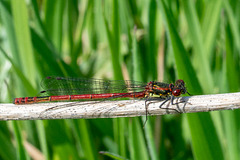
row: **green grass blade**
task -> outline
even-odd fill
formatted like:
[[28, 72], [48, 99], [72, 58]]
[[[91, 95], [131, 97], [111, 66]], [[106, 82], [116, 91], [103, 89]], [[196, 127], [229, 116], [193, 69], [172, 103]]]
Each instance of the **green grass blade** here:
[[112, 35], [114, 34], [113, 38], [112, 36], [113, 44], [113, 52], [111, 53], [112, 55], [112, 61], [114, 77], [116, 79], [123, 79], [121, 66], [120, 63], [121, 59], [120, 54], [120, 32], [119, 15], [118, 0], [114, 0], [113, 5], [113, 26]]
[[123, 157], [115, 154], [113, 153], [101, 151], [99, 153], [109, 157], [115, 160], [125, 160], [127, 159]]
[[143, 69], [143, 64], [140, 53], [138, 46], [137, 39], [136, 31], [137, 31], [135, 28], [134, 33], [134, 34], [132, 42], [132, 55], [133, 65], [132, 63], [133, 71], [133, 77], [132, 75], [133, 80], [142, 81], [143, 81], [142, 73]]
[[111, 32], [107, 22], [107, 20], [104, 14], [104, 11], [103, 13], [105, 28], [107, 33], [108, 43], [109, 41], [109, 46], [111, 50], [111, 54], [113, 69], [114, 79], [118, 79], [119, 80], [123, 79], [121, 67], [120, 62], [120, 40], [119, 19], [118, 2], [117, 0], [114, 0], [113, 7], [113, 25], [112, 23], [113, 28], [112, 32]]
[[156, 80], [157, 78], [157, 66], [156, 62], [157, 56], [157, 50], [158, 48], [156, 42], [156, 18], [157, 8], [157, 4], [155, 0], [151, 0], [149, 6], [149, 15], [148, 13], [149, 19], [148, 17], [149, 21], [148, 32], [149, 33], [148, 38], [148, 46], [149, 50], [148, 53], [149, 55], [147, 56], [148, 60], [148, 68], [147, 66], [148, 71], [148, 75], [150, 80]]
[[204, 45], [204, 49], [205, 51], [204, 55], [206, 55], [207, 59], [210, 60], [216, 41], [218, 32], [219, 32], [220, 28], [219, 26], [221, 17], [222, 1], [215, 0], [213, 1], [209, 1], [207, 5], [206, 6], [206, 11], [202, 12], [206, 14], [204, 14], [202, 25], [202, 35]]
[[230, 27], [228, 24], [226, 27], [226, 68], [227, 72], [226, 73], [227, 79], [229, 83], [228, 84], [229, 89], [231, 92], [235, 92], [238, 91], [239, 87], [239, 71], [237, 67], [238, 66], [238, 62], [235, 61], [236, 57], [236, 55], [234, 53], [234, 45], [232, 39], [233, 39], [232, 35], [233, 36], [231, 32]]
[[123, 118], [119, 118], [117, 119], [113, 119], [113, 125], [114, 139], [118, 146], [118, 154], [121, 156], [126, 157], [126, 148], [127, 148], [125, 140], [125, 134], [124, 134], [127, 119]]
[[24, 1], [25, 0], [20, 0], [18, 1], [11, 1], [12, 10], [13, 14], [14, 26], [16, 33], [17, 45], [19, 49], [20, 56], [20, 60], [23, 67], [23, 71], [25, 75], [28, 75], [28, 77], [30, 80], [31, 84], [36, 85], [34, 80], [36, 76], [35, 67], [32, 44], [30, 34], [30, 29], [28, 23], [28, 13], [26, 5]]
[[20, 129], [19, 130], [19, 126], [18, 121], [14, 121], [12, 122], [14, 131], [15, 138], [17, 142], [17, 153], [18, 159], [25, 160], [27, 159], [27, 157], [25, 149], [23, 145], [23, 141]]
[[46, 11], [45, 18], [45, 25], [47, 29], [49, 35], [51, 35], [51, 38], [58, 52], [61, 53], [62, 48], [62, 44], [63, 20], [64, 6], [66, 5], [66, 1], [60, 1], [53, 0], [49, 1], [46, 1], [45, 6], [45, 13]]
[[0, 124], [0, 141], [1, 143], [0, 148], [0, 152], [1, 158], [3, 158], [5, 160], [10, 160], [15, 159], [17, 158], [16, 153], [15, 147], [11, 140], [11, 134], [8, 128], [7, 122], [1, 121]]
[[[149, 119], [147, 123], [146, 121], [146, 125], [144, 127], [145, 134], [147, 146], [149, 154], [151, 160], [157, 160], [158, 158], [156, 146], [156, 142], [154, 136], [153, 138], [152, 126], [150, 125], [150, 121]], [[145, 122], [146, 118], [144, 117], [142, 117], [142, 121]]]
[[43, 152], [45, 159], [49, 159], [49, 152], [47, 146], [46, 136], [45, 129], [43, 123], [43, 121], [35, 121], [36, 125], [37, 133], [38, 133], [38, 137], [40, 142], [41, 150]]
[[240, 53], [240, 33], [238, 27], [239, 29], [239, 25], [236, 23], [238, 22], [229, 3], [229, 1], [225, 0], [223, 1], [223, 5], [226, 11], [229, 21], [231, 30], [232, 30], [234, 42], [236, 49], [237, 47], [238, 53]]
[[183, 4], [186, 17], [188, 23], [188, 27], [191, 39], [191, 40], [193, 43], [194, 50], [195, 54], [194, 55], [195, 59], [194, 63], [195, 67], [198, 71], [198, 78], [201, 84], [201, 86], [203, 86], [204, 93], [210, 93], [212, 92], [211, 88], [214, 86], [213, 79], [210, 68], [209, 62], [205, 53], [205, 49], [202, 36], [200, 25], [198, 20], [197, 15], [194, 8], [193, 1], [189, 0], [185, 0]]
[[129, 147], [131, 160], [137, 160], [142, 159], [146, 160], [149, 159], [146, 145], [144, 140], [143, 131], [139, 122], [139, 119], [137, 118], [133, 118], [132, 121], [129, 126]]
[[216, 131], [209, 113], [201, 113], [199, 114], [188, 114], [187, 116], [190, 129], [192, 138], [192, 144], [194, 157], [197, 159], [202, 160], [206, 159], [211, 160], [220, 159], [218, 160], [224, 159], [222, 149]]
[[228, 147], [226, 148], [227, 154], [225, 154], [225, 157], [230, 160], [235, 160], [239, 158], [240, 156], [239, 152], [238, 135], [238, 131], [237, 127], [238, 119], [236, 116], [238, 115], [236, 111], [234, 114], [234, 111], [225, 111], [223, 112], [224, 118], [223, 120], [224, 124], [225, 131], [226, 137], [226, 142]]
[[73, 125], [75, 131], [79, 137], [80, 142], [82, 147], [83, 147], [82, 149], [84, 152], [85, 157], [90, 160], [98, 159], [97, 158], [97, 154], [96, 149], [95, 149], [93, 144], [91, 132], [89, 130], [87, 125], [86, 120], [82, 119], [80, 120], [75, 120], [71, 121]]
[[20, 59], [19, 48], [18, 50], [17, 42], [15, 34], [14, 26], [12, 18], [12, 15], [10, 13], [10, 7], [8, 7], [6, 3], [3, 2], [5, 1], [0, 1], [0, 14], [2, 21], [2, 25], [5, 26], [8, 37], [10, 49], [13, 56], [15, 58], [14, 61], [15, 62], [17, 66], [21, 67], [21, 64], [19, 60], [17, 59]]

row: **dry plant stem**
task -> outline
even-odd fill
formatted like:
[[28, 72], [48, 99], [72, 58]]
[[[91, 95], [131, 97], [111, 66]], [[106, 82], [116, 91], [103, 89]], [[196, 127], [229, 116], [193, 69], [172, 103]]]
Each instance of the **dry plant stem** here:
[[[97, 118], [109, 118], [126, 117], [130, 117], [145, 116], [146, 112], [145, 104], [145, 100], [123, 100], [121, 101], [106, 101], [98, 102], [94, 101], [76, 102], [69, 102], [47, 103], [29, 104], [25, 105], [5, 104], [0, 104], [0, 120], [28, 120], [51, 119], [77, 119], [82, 118], [86, 119]], [[165, 103], [160, 109], [159, 107], [163, 101], [147, 101], [148, 115], [156, 115], [177, 114], [182, 113], [205, 112], [219, 110], [231, 110], [240, 108], [240, 92], [236, 93], [208, 95], [184, 97], [174, 98], [174, 105], [171, 105], [169, 102]]]

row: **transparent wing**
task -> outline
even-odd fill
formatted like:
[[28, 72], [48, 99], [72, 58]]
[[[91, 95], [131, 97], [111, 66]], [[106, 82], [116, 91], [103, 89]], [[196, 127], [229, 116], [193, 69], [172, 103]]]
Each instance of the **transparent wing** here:
[[41, 94], [48, 95], [69, 95], [84, 94], [88, 94], [119, 93], [128, 93], [144, 91], [147, 84], [142, 82], [127, 80], [115, 80], [93, 79], [81, 78], [61, 77], [57, 77], [51, 76], [53, 77], [46, 77], [46, 78], [42, 80], [41, 85], [44, 90], [40, 92]]

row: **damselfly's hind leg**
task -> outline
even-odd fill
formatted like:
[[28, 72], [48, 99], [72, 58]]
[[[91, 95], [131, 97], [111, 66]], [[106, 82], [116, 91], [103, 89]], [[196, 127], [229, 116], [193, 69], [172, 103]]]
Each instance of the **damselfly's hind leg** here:
[[148, 114], [150, 114], [148, 111], [148, 105], [150, 104], [147, 104], [147, 101], [149, 101], [149, 97], [147, 95], [145, 102], [145, 107], [146, 115], [145, 113], [146, 118], [144, 123], [143, 126], [144, 127], [148, 119], [147, 115], [148, 117]]
[[166, 99], [165, 97], [154, 97], [146, 96], [148, 97], [144, 97], [146, 98], [145, 103], [146, 115], [146, 119], [143, 126], [145, 126], [146, 123], [148, 119], [148, 114], [150, 114], [148, 111], [148, 106], [149, 106], [151, 102], [147, 104], [147, 101], [162, 101]]
[[154, 97], [146, 96], [145, 99], [146, 97], [145, 102], [146, 115], [145, 113], [146, 118], [144, 123], [143, 126], [144, 127], [148, 119], [148, 114], [150, 114], [148, 111], [148, 107], [150, 103], [147, 104], [147, 101], [158, 100], [159, 102], [159, 97]]

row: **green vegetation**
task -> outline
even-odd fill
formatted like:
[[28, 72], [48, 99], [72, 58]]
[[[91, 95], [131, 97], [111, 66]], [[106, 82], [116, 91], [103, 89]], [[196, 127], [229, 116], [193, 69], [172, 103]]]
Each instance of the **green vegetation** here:
[[[194, 1], [140, 0], [105, 1], [95, 0], [84, 1], [70, 0], [66, 1], [52, 0], [32, 0], [28, 1], [20, 0], [0, 0], [0, 90], [0, 102], [11, 102], [14, 97], [35, 96], [41, 90], [40, 83], [44, 77], [53, 75], [71, 77], [90, 77], [109, 79], [129, 79], [142, 81], [161, 80], [168, 82], [173, 82], [177, 79], [184, 79], [189, 92], [194, 95], [235, 92], [239, 91], [240, 67], [239, 59], [240, 47], [240, 1], [223, 1], [219, 0], [205, 1], [198, 0]], [[87, 120], [83, 119], [69, 120], [20, 121], [0, 122], [0, 159], [8, 160], [36, 158], [40, 155], [32, 150], [37, 148], [45, 159], [145, 159], [196, 159], [200, 160], [227, 159], [231, 160], [240, 159], [239, 126], [240, 110], [230, 111], [159, 116], [150, 116], [146, 126], [142, 128], [145, 117], [109, 119], [99, 119]]]

